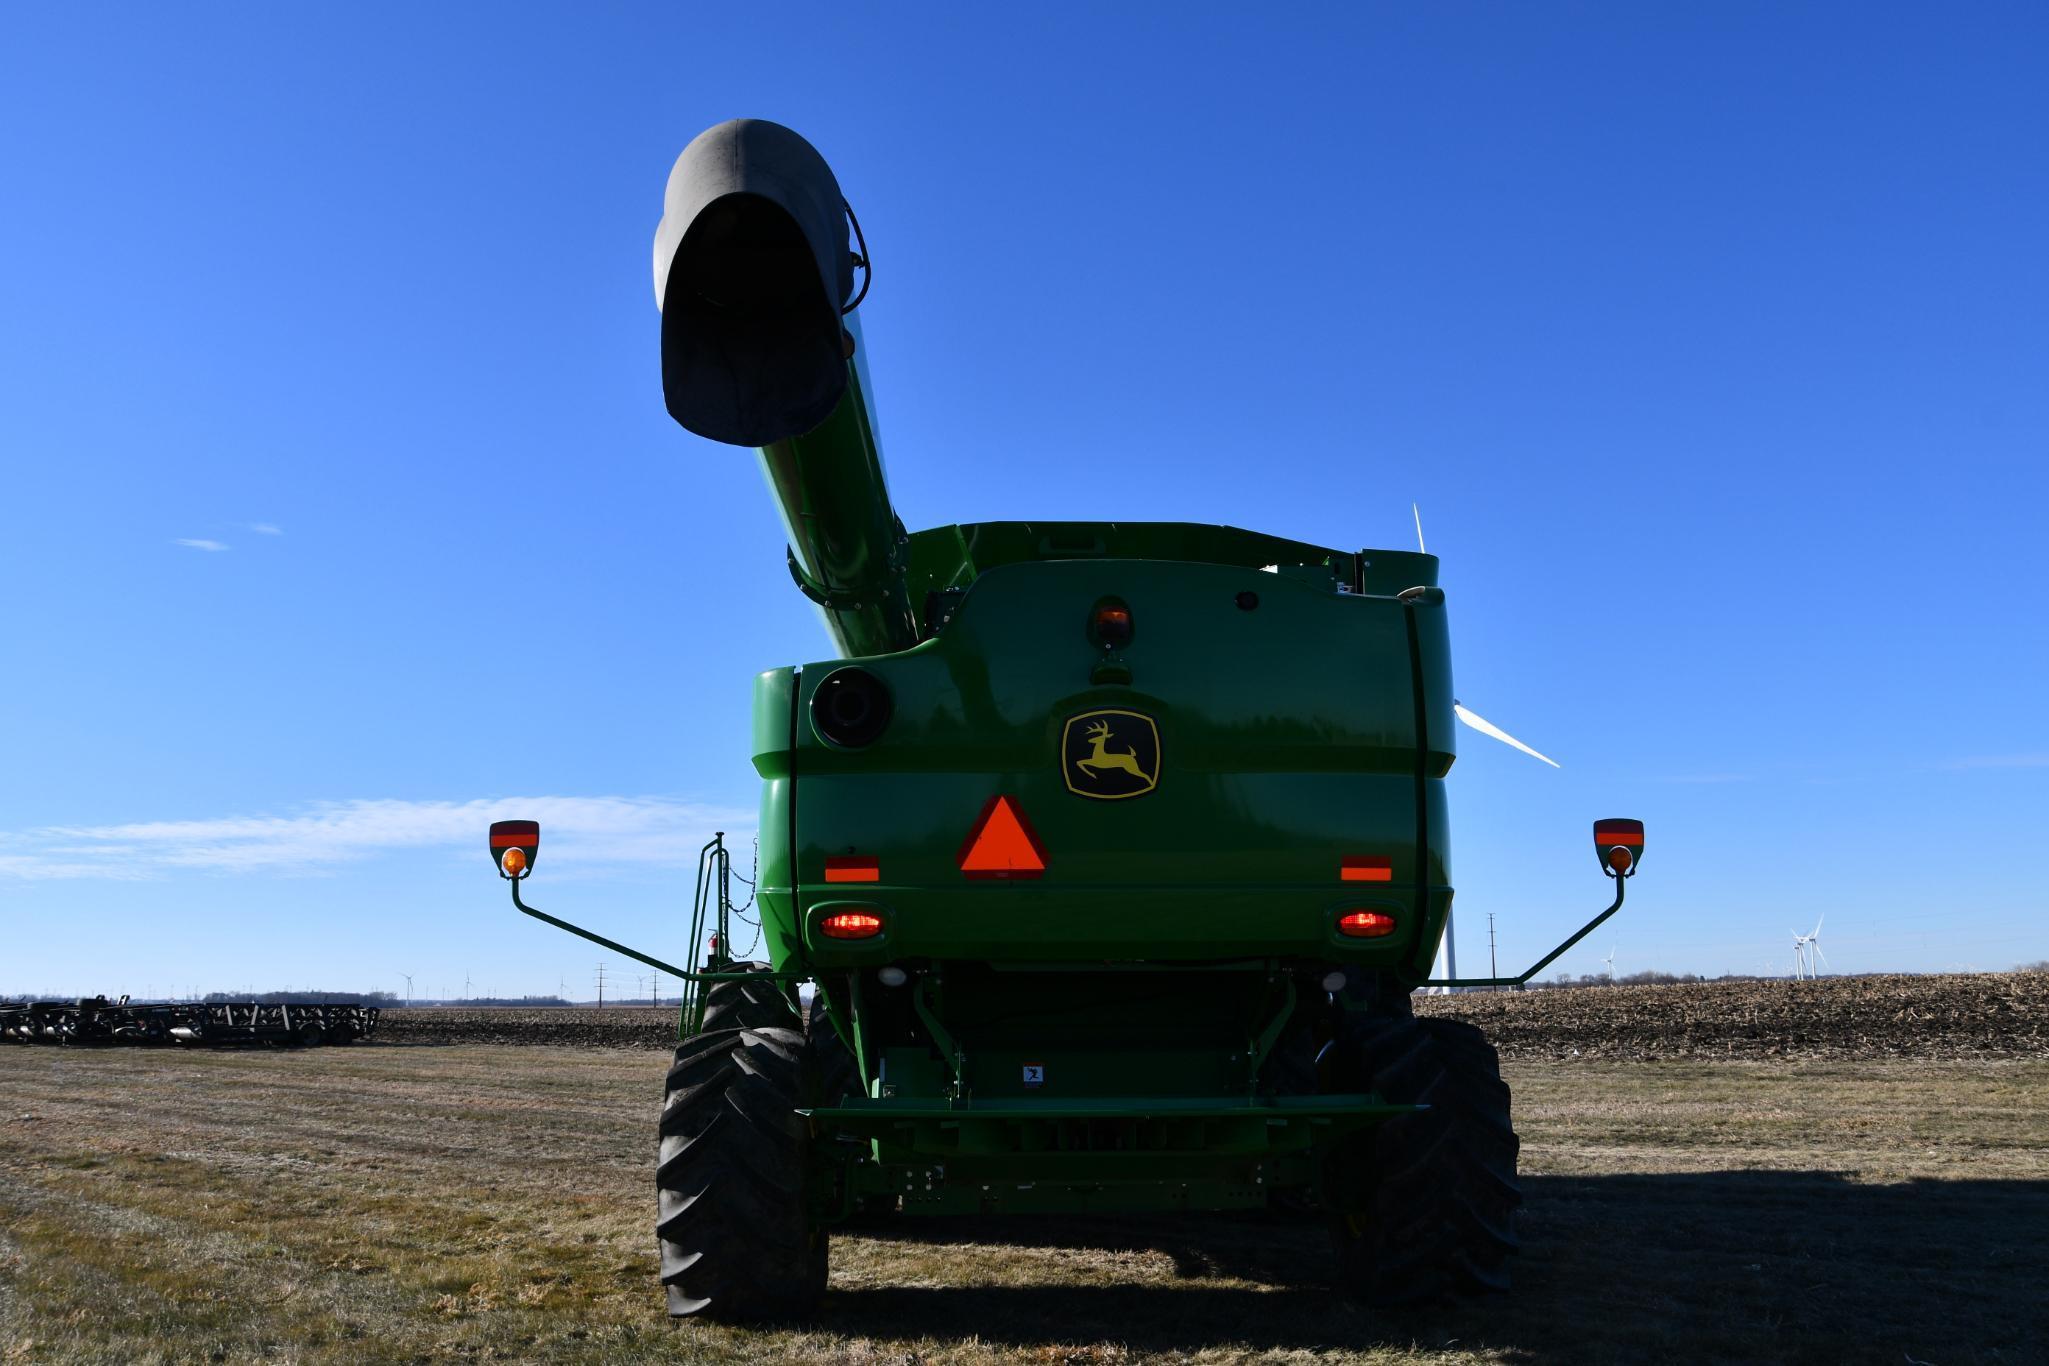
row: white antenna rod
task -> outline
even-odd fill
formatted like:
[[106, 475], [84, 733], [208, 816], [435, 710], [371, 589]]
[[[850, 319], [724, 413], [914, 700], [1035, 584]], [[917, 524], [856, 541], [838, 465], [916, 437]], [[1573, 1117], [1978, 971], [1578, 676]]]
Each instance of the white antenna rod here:
[[1419, 505], [1412, 501], [1412, 514], [1414, 518], [1418, 543], [1419, 553], [1427, 553], [1424, 542], [1424, 536], [1420, 521]]

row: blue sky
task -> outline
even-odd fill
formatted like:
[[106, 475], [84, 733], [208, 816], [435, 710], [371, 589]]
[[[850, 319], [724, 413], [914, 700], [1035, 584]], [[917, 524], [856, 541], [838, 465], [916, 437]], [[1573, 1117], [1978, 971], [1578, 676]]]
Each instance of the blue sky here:
[[1015, 516], [1221, 521], [1337, 545], [1408, 546], [1415, 500], [1451, 596], [1460, 697], [1565, 764], [1557, 772], [1469, 734], [1452, 785], [1464, 967], [1485, 960], [1485, 912], [1496, 912], [1503, 967], [1529, 960], [1604, 900], [1585, 831], [1593, 816], [1641, 815], [1651, 843], [1626, 916], [1559, 966], [1758, 971], [1826, 910], [1825, 951], [1838, 970], [1996, 968], [2049, 956], [2040, 828], [2049, 812], [2049, 540], [2041, 532], [2049, 439], [2049, 101], [2040, 6], [1426, 5], [1313, 8], [1166, 6], [1003, 15], [979, 7], [387, 6], [15, 8], [0, 39], [0, 456], [7, 471], [0, 713], [0, 990], [152, 991], [288, 985], [514, 993], [585, 989], [601, 955], [509, 911], [482, 848], [492, 815], [536, 814], [548, 827], [533, 900], [663, 953], [679, 952], [690, 867], [703, 833], [752, 821], [745, 710], [754, 671], [829, 653], [781, 565], [780, 530], [749, 455], [687, 437], [662, 412], [648, 250], [669, 163], [701, 127], [744, 114], [803, 130], [837, 167], [878, 261], [864, 322], [898, 507], [911, 526]]

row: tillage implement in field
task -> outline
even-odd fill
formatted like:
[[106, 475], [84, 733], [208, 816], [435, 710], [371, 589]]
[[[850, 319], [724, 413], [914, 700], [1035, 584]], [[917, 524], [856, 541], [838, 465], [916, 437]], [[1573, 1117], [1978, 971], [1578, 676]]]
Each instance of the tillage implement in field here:
[[[760, 674], [753, 693], [753, 760], [762, 780], [756, 898], [766, 962], [733, 959], [724, 842], [707, 846], [690, 940], [710, 949], [685, 969], [546, 916], [540, 917], [692, 982], [660, 1124], [658, 1237], [670, 1312], [740, 1318], [805, 1312], [825, 1288], [829, 1229], [851, 1218], [992, 1211], [1315, 1210], [1331, 1229], [1333, 1281], [1381, 1304], [1506, 1284], [1519, 1191], [1508, 1095], [1489, 1043], [1468, 1024], [1412, 1016], [1408, 996], [1428, 980], [1450, 908], [1445, 778], [1455, 755], [1448, 629], [1436, 558], [1418, 552], [1339, 550], [1220, 525], [999, 521], [905, 533], [886, 492], [856, 307], [868, 291], [868, 250], [830, 169], [807, 141], [780, 125], [743, 119], [693, 140], [672, 171], [654, 250], [666, 406], [684, 428], [719, 442], [756, 447], [788, 529], [787, 572], [822, 615], [839, 657]], [[1643, 852], [1640, 823], [1613, 819], [1594, 828], [1614, 902], [1559, 952], [1617, 909]], [[517, 903], [540, 844], [534, 822], [500, 822], [490, 845]], [[1522, 976], [1434, 985], [1519, 984]]]
[[299, 1047], [346, 1043], [369, 1036], [378, 1024], [379, 1008], [352, 1003], [200, 1002], [132, 1003], [124, 996], [112, 1002], [104, 996], [63, 1001], [42, 1001], [0, 1006], [0, 1041], [81, 1045], [243, 1046], [260, 1045]]

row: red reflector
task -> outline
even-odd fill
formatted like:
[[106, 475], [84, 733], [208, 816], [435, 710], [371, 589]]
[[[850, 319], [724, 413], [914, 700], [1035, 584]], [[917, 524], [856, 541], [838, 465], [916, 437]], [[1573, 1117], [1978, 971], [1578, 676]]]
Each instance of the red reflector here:
[[825, 881], [829, 883], [879, 882], [879, 859], [872, 856], [851, 856], [847, 857], [826, 857], [824, 867]]
[[985, 805], [960, 852], [958, 862], [964, 874], [972, 878], [1019, 879], [1040, 877], [1047, 865], [1045, 850], [1011, 798], [999, 794]]
[[1392, 880], [1391, 858], [1370, 856], [1349, 856], [1341, 859], [1341, 880], [1349, 882], [1388, 882]]
[[1382, 937], [1392, 933], [1396, 927], [1396, 919], [1392, 916], [1381, 912], [1360, 910], [1343, 914], [1337, 922], [1340, 933], [1349, 937]]
[[1640, 847], [1644, 844], [1644, 832], [1642, 823], [1638, 821], [1619, 821], [1598, 821], [1595, 826], [1595, 842], [1602, 847], [1617, 845]]
[[883, 925], [881, 917], [872, 913], [847, 911], [825, 916], [819, 923], [821, 932], [828, 937], [839, 939], [861, 939], [873, 937], [881, 932]]

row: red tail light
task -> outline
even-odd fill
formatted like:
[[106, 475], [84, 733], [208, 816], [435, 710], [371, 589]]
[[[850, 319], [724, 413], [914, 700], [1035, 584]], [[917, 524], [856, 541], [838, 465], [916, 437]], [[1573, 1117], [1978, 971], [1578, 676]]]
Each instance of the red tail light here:
[[1374, 938], [1392, 934], [1398, 925], [1394, 916], [1377, 911], [1357, 910], [1346, 913], [1339, 918], [1337, 925], [1340, 933], [1349, 937]]
[[880, 933], [884, 923], [880, 916], [868, 912], [846, 911], [824, 917], [819, 923], [820, 930], [827, 937], [838, 939], [862, 939], [874, 937]]

